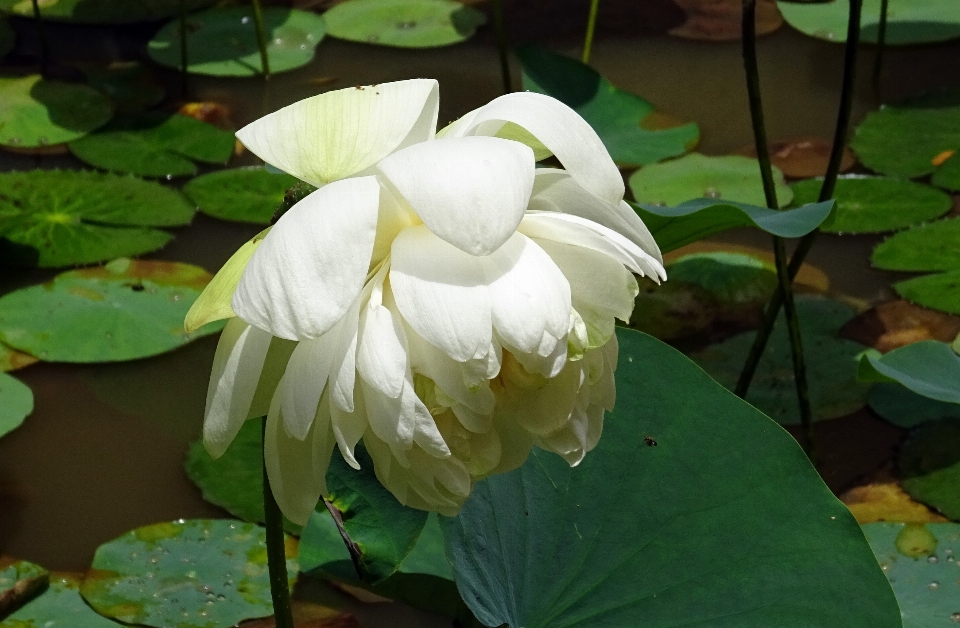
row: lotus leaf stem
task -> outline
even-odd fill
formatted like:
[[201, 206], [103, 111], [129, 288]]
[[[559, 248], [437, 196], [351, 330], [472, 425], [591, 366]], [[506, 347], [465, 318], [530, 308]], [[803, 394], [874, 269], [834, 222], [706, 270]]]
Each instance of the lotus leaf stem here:
[[506, 33], [502, 0], [494, 0], [493, 4], [494, 24], [500, 61], [503, 90], [504, 95], [512, 92], [512, 83]]
[[264, 25], [263, 14], [259, 0], [252, 0], [253, 11], [262, 69], [263, 78], [267, 80], [270, 76], [269, 60], [267, 52], [266, 34]]
[[[263, 482], [264, 516], [269, 577], [275, 620], [275, 628], [294, 628], [287, 575], [285, 544], [282, 513], [271, 489], [265, 461], [263, 465]], [[262, 418], [264, 439], [265, 443], [266, 417]]]
[[590, 8], [582, 55], [582, 62], [588, 65], [591, 53], [599, 4], [599, 0], [591, 0]]
[[32, 0], [33, 15], [35, 20], [40, 44], [40, 74], [45, 75], [47, 70], [49, 55], [49, 48], [45, 28], [40, 11], [39, 0]]

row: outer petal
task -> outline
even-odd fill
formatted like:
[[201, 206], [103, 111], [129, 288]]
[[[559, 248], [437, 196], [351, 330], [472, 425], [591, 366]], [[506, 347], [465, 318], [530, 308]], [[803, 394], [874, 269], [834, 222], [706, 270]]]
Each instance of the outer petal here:
[[359, 86], [325, 93], [295, 103], [257, 120], [237, 132], [237, 136], [248, 149], [268, 163], [305, 181], [318, 186], [359, 173], [404, 146], [433, 139], [436, 124], [439, 94], [437, 81], [430, 79], [417, 79], [371, 86]]
[[369, 425], [362, 395], [357, 394], [356, 399], [356, 406], [354, 412], [349, 413], [344, 411], [336, 404], [331, 402], [330, 406], [331, 420], [334, 435], [341, 454], [350, 466], [356, 469], [360, 469], [360, 465], [354, 454], [354, 448], [363, 436]]
[[389, 397], [398, 398], [402, 393], [408, 368], [407, 343], [401, 321], [383, 305], [383, 275], [378, 275], [379, 283], [373, 286], [369, 301], [360, 317], [359, 340], [357, 355], [357, 370], [368, 384]]
[[573, 109], [551, 97], [530, 92], [504, 95], [467, 114], [444, 130], [442, 137], [459, 137], [473, 135], [496, 135], [506, 123], [512, 122], [525, 129], [550, 150], [561, 162], [576, 182], [588, 191], [608, 203], [616, 205], [623, 199], [625, 189], [620, 173], [597, 134]]
[[391, 288], [401, 315], [419, 335], [459, 363], [488, 355], [492, 340], [490, 302], [481, 259], [473, 256], [440, 239], [424, 226], [407, 228], [397, 236], [392, 247], [390, 277]]
[[533, 185], [534, 159], [532, 150], [518, 142], [486, 137], [471, 137], [440, 140], [414, 145], [391, 155], [378, 164], [378, 169], [385, 175], [433, 233], [462, 250], [475, 255], [487, 255], [498, 249], [515, 231], [527, 206]]
[[297, 340], [318, 338], [343, 317], [363, 287], [370, 261], [375, 236], [380, 187], [374, 176], [341, 181], [322, 188], [311, 194], [284, 214], [264, 240], [249, 262], [233, 297], [233, 310], [243, 319], [282, 338]]
[[315, 340], [308, 340], [298, 343], [291, 356], [277, 393], [280, 398], [285, 430], [290, 435], [301, 440], [306, 438], [317, 411], [321, 396], [325, 389], [334, 357], [334, 350], [338, 340], [337, 325], [332, 330]]

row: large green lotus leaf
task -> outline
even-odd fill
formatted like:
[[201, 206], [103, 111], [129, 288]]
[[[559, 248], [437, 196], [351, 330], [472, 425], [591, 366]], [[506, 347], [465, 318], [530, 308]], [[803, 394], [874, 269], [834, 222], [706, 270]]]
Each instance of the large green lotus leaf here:
[[93, 64], [78, 64], [78, 68], [84, 73], [90, 84], [111, 98], [118, 113], [127, 114], [140, 112], [149, 109], [163, 101], [166, 93], [163, 88], [140, 63], [133, 61], [128, 62], [115, 62], [106, 67]]
[[597, 132], [615, 162], [622, 166], [638, 166], [681, 155], [692, 149], [699, 140], [699, 127], [693, 123], [676, 126], [664, 126], [665, 117], [656, 112], [653, 105], [639, 96], [618, 89], [589, 66], [569, 57], [551, 52], [532, 43], [518, 48], [516, 54], [523, 66], [523, 89], [549, 95], [565, 103], [579, 113]]
[[196, 173], [195, 161], [214, 164], [225, 164], [232, 154], [235, 142], [233, 134], [190, 117], [178, 114], [170, 115], [157, 112], [152, 112], [115, 121], [100, 131], [70, 143], [70, 151], [84, 162], [102, 169], [152, 177], [167, 177], [192, 175]]
[[574, 469], [557, 455], [535, 449], [521, 469], [480, 481], [457, 517], [440, 520], [460, 594], [484, 626], [548, 627], [698, 626], [752, 628], [779, 626], [844, 626], [848, 628], [900, 628], [896, 600], [852, 515], [828, 490], [793, 439], [755, 409], [722, 388], [680, 353], [647, 335], [618, 328], [620, 348], [616, 409], [606, 416], [599, 445]]
[[[129, 1], [107, 0], [38, 0], [43, 20], [74, 22], [88, 24], [117, 24], [159, 20], [178, 14], [181, 6], [180, 0], [143, 0]], [[0, 0], [0, 10], [18, 16], [33, 17], [32, 0]], [[210, 5], [215, 0], [185, 0], [185, 10], [190, 11]]]
[[944, 157], [960, 149], [960, 92], [949, 92], [940, 100], [929, 100], [898, 105], [885, 105], [878, 111], [870, 113], [857, 128], [850, 145], [863, 165], [882, 174], [905, 178], [917, 177], [930, 174], [945, 166]]
[[6, 18], [0, 16], [0, 58], [6, 56], [14, 47], [16, 40], [16, 35]]
[[[795, 298], [805, 354], [811, 357], [807, 374], [814, 420], [824, 420], [845, 416], [864, 406], [870, 385], [857, 380], [857, 355], [865, 349], [862, 344], [838, 337], [838, 330], [855, 315], [847, 305], [821, 297], [801, 295]], [[791, 353], [785, 321], [782, 315], [775, 326], [747, 397], [748, 401], [781, 424], [787, 425], [799, 423]], [[731, 389], [735, 386], [756, 332], [746, 332], [693, 354], [693, 359], [722, 384]]]
[[934, 173], [931, 179], [931, 184], [956, 192], [960, 192], [960, 157], [956, 151], [949, 158], [940, 165]]
[[907, 429], [915, 427], [924, 423], [944, 418], [960, 419], [960, 404], [942, 402], [914, 393], [903, 385], [892, 383], [878, 383], [871, 390], [868, 396], [868, 404], [873, 411], [886, 420], [899, 426]]
[[284, 198], [286, 190], [297, 184], [299, 180], [287, 174], [275, 174], [260, 167], [250, 167], [217, 171], [192, 179], [184, 186], [183, 191], [196, 205], [201, 212], [220, 219], [261, 224], [269, 224], [274, 213]]
[[931, 223], [919, 225], [889, 237], [875, 248], [871, 257], [872, 266], [885, 270], [912, 271], [947, 271], [960, 268], [960, 218], [949, 218]]
[[720, 232], [733, 228], [747, 226], [757, 227], [774, 235], [789, 238], [801, 237], [817, 228], [829, 215], [833, 207], [833, 201], [808, 205], [781, 211], [730, 201], [718, 201], [704, 198], [692, 200], [673, 207], [664, 206], [631, 204], [650, 230], [661, 249], [665, 253]]
[[37, 74], [18, 78], [0, 78], [0, 145], [22, 148], [31, 148], [57, 144], [75, 140], [106, 124], [113, 115], [113, 106], [107, 97], [89, 86], [45, 79]]
[[898, 462], [902, 486], [913, 498], [936, 509], [952, 520], [960, 520], [960, 492], [957, 488], [960, 484], [960, 421], [949, 419], [941, 421], [927, 423], [916, 428], [901, 448]]
[[914, 392], [938, 401], [956, 404], [960, 404], [960, 357], [952, 349], [949, 344], [933, 340], [926, 340], [898, 348], [883, 355], [878, 352], [867, 352], [861, 357], [859, 379], [866, 381], [875, 381], [898, 382]]
[[132, 177], [84, 171], [37, 170], [28, 172], [0, 173], [0, 208], [11, 208], [0, 225], [0, 260], [15, 264], [57, 267], [94, 263], [118, 257], [138, 255], [160, 248], [173, 238], [168, 233], [144, 227], [187, 225], [191, 220], [195, 210], [178, 191]]
[[948, 272], [918, 277], [896, 283], [892, 285], [899, 295], [914, 303], [951, 314], [960, 314], [960, 269]]
[[58, 574], [50, 578], [49, 587], [41, 594], [0, 622], [0, 628], [117, 628], [118, 624], [102, 616], [88, 606], [79, 593], [80, 581], [68, 575]]
[[120, 361], [143, 358], [172, 350], [202, 336], [217, 332], [224, 323], [211, 323], [192, 333], [184, 332], [183, 320], [191, 305], [212, 276], [201, 268], [183, 263], [135, 260], [120, 258], [104, 266], [65, 272], [47, 283], [18, 290], [0, 298], [0, 340], [45, 361], [82, 363]]
[[30, 388], [15, 378], [4, 373], [0, 372], [0, 437], [10, 432], [20, 426], [24, 420], [33, 410], [34, 403], [33, 394]]
[[348, 0], [334, 6], [324, 14], [330, 36], [351, 41], [398, 47], [421, 48], [444, 46], [461, 42], [471, 37], [479, 26], [486, 22], [486, 17], [480, 11], [451, 0]]
[[[938, 42], [960, 37], [960, 17], [955, 0], [889, 0], [885, 41], [889, 45], [902, 45]], [[808, 35], [829, 41], [841, 43], [846, 41], [849, 4], [846, 0], [833, 0], [817, 3], [804, 3], [779, 0], [777, 4], [785, 20], [793, 27]], [[881, 9], [881, 0], [863, 0], [860, 37], [862, 41], [873, 43], [877, 41]]]
[[[263, 73], [252, 8], [249, 3], [244, 6], [212, 9], [190, 15], [187, 20], [187, 69], [189, 73], [220, 76], [255, 76]], [[313, 59], [316, 47], [324, 37], [326, 29], [323, 17], [309, 12], [277, 7], [265, 7], [262, 12], [266, 37], [268, 59], [271, 73], [287, 71], [306, 65]], [[179, 18], [165, 24], [148, 44], [148, 53], [153, 60], [160, 64], [179, 69], [182, 63]]]
[[[837, 179], [834, 195], [836, 202], [836, 212], [820, 226], [822, 230], [834, 233], [873, 233], [896, 230], [940, 217], [951, 209], [953, 202], [949, 195], [932, 187], [910, 181], [848, 174]], [[794, 203], [798, 205], [816, 202], [822, 185], [822, 179], [809, 179], [793, 183]]]
[[[758, 206], [765, 205], [759, 162], [755, 159], [738, 155], [711, 157], [697, 153], [693, 153], [674, 160], [645, 166], [636, 171], [629, 179], [629, 186], [637, 203], [672, 206], [696, 198], [723, 199]], [[773, 172], [778, 203], [782, 207], [790, 204], [793, 194], [781, 171], [774, 167]]]
[[872, 523], [863, 526], [863, 530], [894, 591], [901, 610], [903, 628], [945, 628], [960, 623], [960, 597], [957, 580], [957, 558], [960, 554], [960, 525], [949, 523], [908, 524], [898, 523]]
[[[245, 619], [271, 616], [273, 612], [269, 581], [264, 529], [254, 524], [232, 520], [210, 520], [196, 519], [156, 524], [135, 529], [99, 547], [94, 556], [92, 566], [81, 586], [81, 595], [98, 613], [122, 622], [159, 627], [176, 626], [180, 628], [228, 628]], [[286, 562], [289, 584], [294, 582], [298, 571], [295, 542], [288, 538], [286, 544]]]

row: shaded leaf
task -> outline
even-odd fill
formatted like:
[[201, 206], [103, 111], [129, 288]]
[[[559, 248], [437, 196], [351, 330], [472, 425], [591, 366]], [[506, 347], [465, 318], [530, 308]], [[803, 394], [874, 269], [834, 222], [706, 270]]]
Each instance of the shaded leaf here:
[[71, 141], [81, 137], [106, 124], [113, 115], [113, 106], [107, 97], [89, 86], [44, 79], [39, 74], [16, 78], [0, 77], [0, 145], [18, 148], [44, 147]]
[[79, 592], [80, 578], [67, 574], [56, 574], [50, 578], [50, 585], [43, 593], [15, 612], [0, 623], [0, 628], [25, 628], [32, 627], [55, 628], [116, 628], [117, 624], [94, 611], [84, 601]]
[[115, 62], [106, 67], [90, 64], [79, 64], [78, 66], [92, 86], [105, 94], [113, 101], [116, 111], [123, 114], [136, 113], [150, 108], [162, 102], [166, 94], [163, 88], [143, 65], [135, 61]]
[[912, 428], [928, 422], [946, 418], [953, 418], [960, 419], [960, 405], [952, 403], [937, 401], [913, 392], [898, 383], [879, 383], [871, 389], [868, 398], [868, 403], [871, 409], [887, 421], [904, 428]]
[[193, 201], [201, 212], [220, 219], [261, 224], [269, 224], [274, 213], [284, 198], [286, 190], [300, 182], [296, 178], [286, 174], [274, 174], [258, 167], [223, 170], [197, 177], [188, 182], [183, 189], [184, 194]]
[[10, 25], [8, 20], [4, 17], [0, 15], [0, 58], [4, 57], [14, 48], [16, 41], [16, 35]]
[[[954, 0], [890, 0], [887, 18], [887, 29], [885, 39], [886, 45], [904, 45], [937, 42], [960, 37], [960, 18]], [[833, 42], [842, 43], [846, 41], [849, 6], [845, 0], [829, 0], [825, 2], [795, 2], [780, 0], [778, 5], [785, 20], [793, 27], [808, 35]], [[882, 0], [864, 0], [861, 20], [860, 41], [873, 43], [877, 42]]]
[[18, 380], [0, 371], [0, 437], [19, 427], [27, 416], [33, 411], [34, 403], [33, 394], [30, 388]]
[[943, 273], [923, 276], [895, 283], [893, 286], [899, 295], [908, 300], [926, 307], [937, 309], [947, 313], [960, 315], [960, 269]]
[[423, 48], [444, 46], [461, 42], [473, 36], [477, 28], [487, 22], [483, 12], [451, 0], [349, 0], [338, 4], [323, 14], [331, 37], [350, 41], [406, 48]]
[[926, 340], [901, 347], [883, 355], [867, 352], [860, 359], [858, 377], [863, 381], [896, 381], [916, 393], [938, 401], [960, 404], [960, 356], [954, 353], [949, 344], [932, 340]]
[[960, 484], [960, 422], [954, 419], [926, 423], [916, 428], [901, 448], [898, 460], [902, 486], [913, 498], [934, 508], [950, 519], [960, 520], [960, 493], [957, 489]]
[[840, 335], [876, 349], [883, 353], [920, 341], [932, 339], [950, 343], [960, 332], [960, 317], [952, 316], [933, 310], [917, 306], [905, 300], [895, 300], [880, 304], [860, 314], [845, 325]]
[[[145, 21], [151, 21], [177, 15], [180, 9], [180, 0], [138, 0], [134, 2], [118, 2], [114, 0], [40, 0], [41, 15], [44, 20], [74, 22], [86, 24], [120, 24]], [[32, 0], [0, 0], [0, 10], [22, 17], [33, 17]], [[214, 0], [185, 0], [185, 9], [191, 11], [212, 4]]]

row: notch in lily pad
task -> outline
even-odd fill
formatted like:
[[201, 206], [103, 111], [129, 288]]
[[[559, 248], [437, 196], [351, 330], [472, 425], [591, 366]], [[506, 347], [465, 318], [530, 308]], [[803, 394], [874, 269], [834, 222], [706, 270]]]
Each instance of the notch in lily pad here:
[[72, 141], [82, 137], [106, 124], [113, 117], [113, 105], [106, 96], [90, 86], [46, 79], [37, 74], [21, 77], [0, 77], [0, 102], [4, 103], [0, 111], [0, 146], [18, 149], [47, 147]]
[[486, 17], [482, 12], [452, 0], [349, 0], [337, 4], [324, 14], [330, 36], [350, 41], [403, 48], [427, 48], [445, 46], [462, 42], [473, 36], [477, 28], [486, 23]]

